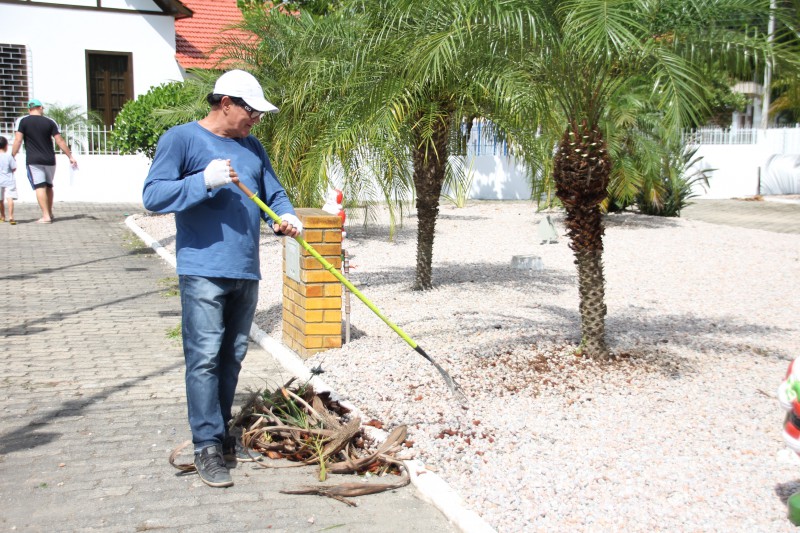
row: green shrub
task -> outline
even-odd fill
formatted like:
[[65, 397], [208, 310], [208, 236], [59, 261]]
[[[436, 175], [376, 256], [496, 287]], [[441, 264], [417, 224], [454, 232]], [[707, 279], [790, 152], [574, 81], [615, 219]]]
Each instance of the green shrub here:
[[690, 204], [689, 200], [698, 194], [692, 191], [698, 182], [704, 189], [709, 185], [709, 175], [715, 169], [692, 169], [703, 157], [695, 157], [698, 148], [687, 148], [682, 146], [678, 149], [671, 151], [660, 177], [652, 186], [648, 185], [639, 192], [636, 201], [637, 206], [642, 214], [667, 217], [679, 217], [681, 210]]
[[195, 98], [194, 92], [186, 89], [184, 82], [170, 82], [151, 88], [148, 92], [133, 100], [126, 103], [116, 118], [111, 137], [112, 146], [124, 154], [144, 153], [148, 158], [153, 159], [157, 143], [161, 135], [168, 129], [178, 123], [171, 123], [159, 116], [159, 111], [180, 108], [191, 105]]

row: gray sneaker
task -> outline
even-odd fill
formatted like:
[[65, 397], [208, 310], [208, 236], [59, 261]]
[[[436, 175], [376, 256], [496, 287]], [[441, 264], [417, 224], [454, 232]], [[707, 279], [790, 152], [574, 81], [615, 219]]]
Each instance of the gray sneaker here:
[[228, 487], [233, 485], [233, 481], [231, 477], [222, 454], [220, 445], [212, 445], [204, 448], [194, 456], [194, 464], [199, 476], [203, 482], [212, 487]]
[[223, 455], [226, 461], [249, 462], [256, 461], [264, 456], [256, 450], [244, 446], [239, 438], [234, 436], [227, 436], [223, 443]]

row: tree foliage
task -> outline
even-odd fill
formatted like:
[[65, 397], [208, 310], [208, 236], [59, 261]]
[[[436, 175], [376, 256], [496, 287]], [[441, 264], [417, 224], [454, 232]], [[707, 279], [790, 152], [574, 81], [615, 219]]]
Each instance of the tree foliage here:
[[90, 128], [94, 126], [101, 126], [103, 123], [101, 116], [97, 113], [92, 111], [84, 112], [80, 106], [76, 105], [69, 105], [63, 106], [56, 104], [44, 104], [45, 114], [59, 125], [62, 136], [68, 146], [73, 146], [75, 141], [71, 136], [71, 131], [76, 128]]
[[[192, 86], [183, 82], [170, 82], [152, 88], [146, 93], [137, 98], [126, 103], [116, 118], [111, 137], [111, 144], [123, 154], [144, 153], [150, 160], [154, 157], [157, 143], [161, 135], [169, 128], [182, 122], [187, 117], [181, 116], [171, 120], [162, 118], [164, 114], [176, 109], [185, 108], [197, 100], [197, 94], [191, 90]], [[201, 118], [202, 114], [192, 113], [191, 119]]]
[[516, 64], [525, 83], [519, 86], [529, 117], [546, 117], [549, 124], [553, 105], [561, 115], [561, 133], [552, 171], [557, 195], [566, 210], [566, 226], [578, 270], [583, 353], [593, 357], [608, 358], [604, 324], [606, 312], [602, 258], [604, 229], [601, 211], [609, 206], [608, 190], [624, 203], [644, 198], [651, 206], [666, 205], [675, 189], [671, 173], [664, 168], [674, 164], [674, 151], [684, 127], [699, 123], [710, 111], [713, 90], [706, 73], [717, 72], [732, 76], [752, 74], [754, 64], [776, 63], [797, 67], [797, 54], [769, 42], [764, 22], [770, 17], [768, 0], [583, 0], [561, 1], [538, 1], [543, 17], [536, 21], [537, 30], [526, 47], [529, 51]]
[[[450, 155], [462, 154], [473, 118], [492, 120], [517, 155], [526, 162], [534, 182], [551, 179], [546, 191], [554, 192], [567, 211], [567, 228], [578, 269], [583, 353], [606, 358], [602, 213], [612, 205], [629, 205], [638, 200], [657, 206], [673, 200], [675, 185], [665, 167], [685, 164], [676, 144], [683, 128], [704, 122], [714, 107], [730, 105], [717, 80], [757, 74], [767, 61], [784, 71], [797, 73], [798, 54], [785, 41], [767, 39], [765, 24], [771, 14], [768, 0], [464, 0], [345, 0], [332, 9], [315, 7], [290, 13], [286, 4], [246, 8], [240, 27], [256, 37], [252, 40], [228, 38], [222, 47], [228, 60], [256, 75], [280, 113], [266, 117], [254, 132], [268, 148], [277, 172], [296, 205], [319, 205], [326, 188], [335, 183], [343, 188], [349, 202], [384, 202], [401, 213], [408, 197], [413, 194], [418, 220], [415, 289], [431, 289], [435, 228], [443, 182], [453, 170]], [[780, 10], [773, 13], [778, 20], [788, 21]]]
[[[341, 7], [343, 3], [342, 0], [288, 0], [279, 4], [289, 11], [294, 12], [305, 12], [317, 16], [325, 16], [329, 15]], [[271, 8], [275, 3], [270, 0], [237, 0], [237, 4], [240, 9], [244, 11], [249, 10], [262, 10]]]

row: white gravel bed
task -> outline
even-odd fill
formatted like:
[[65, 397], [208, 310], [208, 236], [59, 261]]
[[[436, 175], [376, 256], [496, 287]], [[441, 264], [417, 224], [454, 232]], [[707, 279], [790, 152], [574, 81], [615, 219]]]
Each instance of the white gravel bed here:
[[[800, 354], [800, 236], [632, 214], [607, 216], [604, 254], [608, 342], [618, 361], [598, 364], [573, 356], [580, 336], [576, 271], [559, 211], [550, 214], [561, 236], [557, 244], [538, 244], [537, 224], [545, 217], [528, 202], [475, 202], [462, 209], [443, 204], [435, 232], [433, 291], [411, 292], [416, 258], [416, 217], [408, 217], [392, 242], [386, 224], [372, 223], [366, 228], [351, 214], [344, 246], [353, 257], [351, 278], [367, 296], [461, 384], [469, 399], [467, 407], [454, 402], [435, 369], [352, 295], [351, 342], [305, 361], [309, 367], [322, 364], [324, 381], [386, 427], [408, 424], [415, 455], [459, 492], [471, 508], [499, 531], [794, 531], [786, 516], [786, 498], [800, 488], [800, 461], [781, 440], [782, 413], [774, 393], [791, 359]], [[280, 340], [281, 240], [265, 235], [262, 247], [262, 281], [256, 323], [267, 333]], [[139, 216], [135, 221], [166, 248], [174, 252], [174, 223], [171, 216]], [[512, 255], [541, 256], [545, 270], [522, 271], [511, 268]]]

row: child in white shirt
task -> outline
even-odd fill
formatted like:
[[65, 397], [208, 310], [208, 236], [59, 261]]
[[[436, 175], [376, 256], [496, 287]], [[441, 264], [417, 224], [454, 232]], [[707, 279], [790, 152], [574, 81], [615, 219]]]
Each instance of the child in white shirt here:
[[4, 137], [0, 135], [0, 223], [6, 220], [5, 202], [7, 199], [8, 207], [8, 221], [12, 226], [17, 224], [14, 218], [14, 200], [18, 198], [14, 173], [17, 167], [15, 160], [7, 150], [8, 146], [8, 140]]

